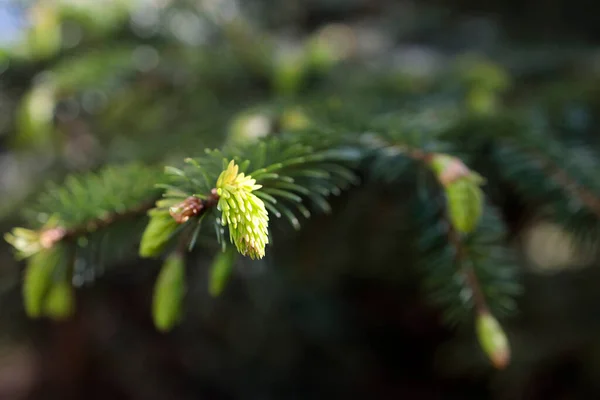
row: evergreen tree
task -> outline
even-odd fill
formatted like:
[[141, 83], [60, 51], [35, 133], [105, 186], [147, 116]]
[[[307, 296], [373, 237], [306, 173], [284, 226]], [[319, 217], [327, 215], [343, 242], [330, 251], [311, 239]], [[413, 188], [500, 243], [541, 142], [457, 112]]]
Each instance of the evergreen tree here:
[[[523, 255], [514, 240], [528, 222], [540, 219], [560, 227], [582, 265], [593, 263], [583, 255], [595, 253], [600, 225], [600, 185], [596, 176], [599, 162], [591, 118], [598, 105], [593, 72], [548, 83], [542, 74], [563, 68], [571, 61], [560, 53], [541, 68], [523, 67], [506, 58], [469, 54], [436, 55], [416, 68], [395, 61], [390, 24], [402, 16], [402, 9], [378, 16], [380, 29], [372, 32], [357, 24], [328, 23], [315, 29], [301, 22], [301, 10], [267, 2], [156, 2], [146, 6], [123, 0], [83, 4], [68, 1], [38, 2], [25, 9], [32, 21], [23, 40], [8, 46], [0, 56], [0, 93], [4, 94], [6, 144], [16, 152], [15, 165], [29, 167], [23, 190], [12, 189], [0, 211], [6, 217], [19, 210], [23, 218], [5, 236], [22, 268], [7, 294], [17, 286], [27, 318], [68, 321], [88, 312], [89, 303], [77, 301], [121, 269], [143, 280], [152, 271], [152, 296], [138, 295], [160, 334], [190, 335], [199, 330], [226, 335], [216, 316], [222, 306], [229, 324], [256, 336], [262, 334], [243, 313], [264, 313], [262, 323], [269, 324], [268, 307], [309, 296], [325, 314], [331, 310], [319, 296], [330, 296], [343, 279], [375, 280], [399, 293], [418, 281], [420, 297], [427, 297], [432, 313], [450, 329], [467, 328], [479, 342], [481, 350], [469, 349], [472, 358], [485, 355], [498, 370], [508, 367], [511, 357], [510, 341], [502, 325], [519, 311], [517, 304], [523, 292]], [[335, 329], [336, 317], [326, 316], [325, 329]], [[239, 352], [257, 352], [257, 339]], [[354, 12], [349, 4], [336, 10], [341, 14]], [[284, 351], [276, 342], [272, 352]], [[270, 363], [283, 362], [278, 354]], [[286, 17], [287, 27], [276, 25]]]

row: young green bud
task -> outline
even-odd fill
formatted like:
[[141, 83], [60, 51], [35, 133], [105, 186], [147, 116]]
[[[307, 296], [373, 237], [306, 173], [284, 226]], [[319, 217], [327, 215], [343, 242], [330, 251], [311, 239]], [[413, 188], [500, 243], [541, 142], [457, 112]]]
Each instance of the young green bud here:
[[436, 154], [431, 158], [430, 165], [444, 189], [446, 195], [448, 214], [453, 226], [461, 233], [470, 233], [476, 228], [482, 214], [484, 198], [480, 185], [485, 181], [480, 175], [470, 169], [458, 158], [443, 154]]
[[227, 248], [225, 252], [221, 252], [216, 255], [211, 266], [210, 273], [209, 293], [214, 297], [219, 296], [224, 288], [229, 277], [238, 252], [231, 248]]
[[169, 331], [180, 319], [182, 312], [182, 305], [185, 292], [185, 268], [184, 261], [180, 254], [172, 254], [165, 260], [156, 282], [154, 290], [153, 305], [153, 319], [156, 327], [161, 331]]
[[45, 249], [38, 252], [29, 258], [26, 268], [23, 286], [23, 294], [25, 311], [30, 317], [35, 318], [41, 316], [46, 298], [49, 291], [53, 284], [54, 273], [64, 260], [64, 248], [61, 246], [55, 246], [49, 249]]
[[508, 364], [510, 360], [510, 347], [506, 336], [502, 328], [496, 319], [488, 312], [485, 312], [478, 315], [476, 325], [477, 323], [477, 331], [478, 339], [482, 348], [493, 364], [498, 369], [504, 369]]
[[462, 233], [469, 233], [475, 230], [483, 212], [483, 194], [479, 186], [467, 179], [460, 179], [447, 187], [446, 192], [448, 212], [451, 221], [456, 230]]
[[140, 245], [139, 251], [139, 255], [145, 258], [158, 256], [164, 249], [171, 238], [172, 234], [178, 226], [178, 222], [173, 218], [168, 210], [163, 210], [155, 209], [150, 212], [150, 216], [151, 218], [143, 234]]
[[67, 280], [56, 283], [51, 287], [47, 295], [44, 306], [44, 314], [54, 319], [60, 320], [65, 319], [71, 316], [74, 310], [74, 295], [72, 286]]

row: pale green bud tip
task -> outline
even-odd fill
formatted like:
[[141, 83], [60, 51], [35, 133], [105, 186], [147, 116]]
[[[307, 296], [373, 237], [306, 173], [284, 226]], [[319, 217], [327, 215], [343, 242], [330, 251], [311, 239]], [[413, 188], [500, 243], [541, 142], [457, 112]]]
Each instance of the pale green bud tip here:
[[268, 244], [268, 213], [263, 202], [252, 192], [261, 188], [252, 177], [239, 172], [239, 168], [232, 159], [225, 171], [221, 173], [217, 181], [217, 192], [220, 197], [217, 207], [222, 213], [222, 226], [229, 226], [230, 240], [242, 255], [255, 259], [264, 257], [266, 244]]
[[17, 253], [17, 258], [22, 259], [28, 258], [42, 250], [52, 248], [55, 244], [63, 239], [67, 232], [63, 227], [55, 226], [55, 222], [52, 218], [43, 229], [36, 231], [19, 227], [13, 229], [11, 233], [7, 233], [3, 236], [7, 243], [14, 247]]
[[483, 312], [477, 318], [477, 334], [481, 347], [490, 359], [493, 365], [498, 369], [503, 369], [510, 363], [510, 347], [506, 336], [502, 328], [496, 319], [488, 312]]
[[459, 180], [465, 178], [476, 184], [483, 184], [485, 180], [478, 174], [467, 167], [459, 158], [444, 154], [434, 154], [430, 160], [430, 165], [442, 185], [446, 187]]
[[9, 244], [14, 247], [17, 252], [18, 258], [26, 258], [40, 251], [42, 248], [40, 241], [40, 236], [38, 232], [22, 228], [14, 228], [12, 233], [5, 233], [4, 238]]
[[471, 170], [458, 158], [444, 154], [432, 154], [429, 160], [430, 166], [436, 175], [438, 180], [444, 188], [447, 200], [448, 213], [454, 227], [461, 233], [471, 233], [477, 226], [481, 216], [484, 204], [484, 194], [480, 187], [485, 181], [483, 177]]

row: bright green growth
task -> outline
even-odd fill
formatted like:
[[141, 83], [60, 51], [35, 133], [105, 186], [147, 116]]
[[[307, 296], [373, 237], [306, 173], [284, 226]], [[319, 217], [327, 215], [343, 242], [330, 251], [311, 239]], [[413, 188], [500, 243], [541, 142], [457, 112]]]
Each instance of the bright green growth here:
[[161, 179], [162, 174], [158, 168], [135, 163], [106, 166], [97, 171], [68, 175], [61, 185], [48, 184], [46, 188], [31, 205], [25, 209], [24, 215], [27, 219], [30, 227], [46, 229], [59, 227], [68, 230], [73, 229], [79, 231], [83, 229], [90, 232], [96, 230], [96, 225], [104, 220], [116, 217], [120, 220], [122, 215], [131, 213], [131, 217], [137, 216], [138, 211], [142, 213], [148, 203], [154, 202], [159, 196], [162, 190], [156, 187], [156, 182]]
[[156, 327], [163, 332], [168, 331], [178, 322], [181, 316], [182, 304], [185, 293], [185, 267], [183, 257], [179, 254], [172, 254], [166, 260], [163, 265], [155, 284], [153, 302], [153, 318]]
[[64, 260], [65, 251], [64, 246], [58, 245], [51, 248], [43, 250], [36, 253], [28, 259], [24, 280], [23, 289], [24, 306], [27, 315], [33, 318], [40, 317], [45, 309], [44, 303], [50, 290], [53, 285], [53, 280], [55, 272], [61, 265]]
[[469, 233], [475, 230], [478, 224], [483, 212], [484, 195], [480, 187], [485, 181], [481, 176], [464, 165], [458, 158], [443, 154], [435, 154], [431, 160], [430, 164], [445, 191], [447, 202], [448, 215], [452, 223], [456, 230], [462, 233]]
[[231, 248], [227, 248], [224, 252], [217, 254], [211, 266], [210, 273], [209, 293], [214, 297], [219, 296], [222, 292], [231, 273], [231, 271], [237, 255], [236, 251]]
[[247, 176], [243, 173], [238, 173], [239, 168], [232, 159], [225, 171], [220, 174], [216, 186], [219, 199], [217, 207], [222, 213], [221, 221], [223, 226], [229, 226], [230, 241], [234, 244], [240, 253], [253, 259], [259, 259], [264, 257], [266, 244], [269, 244], [268, 231], [268, 214], [263, 201], [251, 192], [261, 188], [251, 176]]
[[44, 314], [54, 319], [59, 320], [68, 318], [73, 314], [75, 300], [72, 285], [66, 280], [55, 283], [49, 290], [44, 306]]
[[449, 215], [453, 225], [459, 232], [465, 233], [469, 233], [475, 230], [481, 217], [483, 210], [483, 194], [477, 183], [465, 178], [463, 178], [446, 188], [446, 192]]
[[169, 212], [169, 210], [154, 209], [149, 212], [151, 218], [143, 234], [140, 245], [139, 251], [139, 255], [144, 258], [155, 257], [161, 254], [171, 238], [172, 233], [176, 230], [178, 224], [173, 218]]
[[496, 319], [488, 312], [482, 312], [477, 319], [477, 331], [478, 339], [483, 350], [490, 359], [495, 367], [499, 369], [503, 369], [508, 365], [510, 358], [510, 347], [506, 336], [502, 328]]

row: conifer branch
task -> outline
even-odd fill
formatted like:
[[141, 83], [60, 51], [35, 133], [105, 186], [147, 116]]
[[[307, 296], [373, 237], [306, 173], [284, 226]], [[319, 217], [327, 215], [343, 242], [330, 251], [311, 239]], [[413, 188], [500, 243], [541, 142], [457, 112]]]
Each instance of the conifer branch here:
[[[90, 221], [82, 225], [64, 231], [64, 234], [61, 239], [66, 240], [72, 240], [85, 234], [91, 232], [108, 227], [118, 222], [138, 217], [144, 214], [154, 206], [154, 200], [146, 202], [123, 212], [112, 212], [103, 217]], [[61, 228], [51, 228], [54, 229], [63, 229]]]
[[[597, 232], [600, 215], [600, 197], [597, 193], [600, 188], [599, 183], [593, 173], [596, 169], [596, 161], [584, 164], [575, 157], [581, 156], [576, 150], [560, 143], [552, 142], [548, 144], [536, 142], [523, 146], [511, 142], [507, 143], [502, 140], [497, 143], [498, 169], [499, 173], [518, 190], [519, 194], [525, 199], [549, 206], [554, 218], [571, 229], [578, 235], [582, 234], [582, 238], [592, 232]], [[576, 207], [569, 206], [574, 203]]]
[[385, 151], [386, 155], [401, 154], [413, 160], [427, 163], [431, 160], [432, 154], [420, 148], [396, 141], [385, 138], [379, 135], [374, 135], [371, 134], [362, 136], [361, 141], [365, 144], [374, 149]]
[[[436, 174], [439, 184], [446, 192], [447, 197], [449, 194], [448, 189], [455, 182], [466, 177], [473, 177], [479, 181], [478, 175], [466, 167], [459, 159], [424, 151], [421, 149], [400, 144], [395, 144], [387, 143], [379, 138], [373, 138], [372, 143], [383, 147], [388, 154], [395, 152], [406, 156], [414, 161], [420, 162], [423, 166], [436, 168], [434, 164], [438, 159], [444, 159], [437, 168]], [[455, 226], [450, 214], [450, 210], [446, 209], [445, 214], [445, 218], [449, 227], [448, 234], [448, 241], [455, 250], [455, 256], [454, 263], [458, 265], [459, 271], [465, 278], [465, 282], [471, 291], [474, 306], [478, 314], [489, 313], [489, 307], [483, 291], [473, 268], [465, 265], [469, 257], [467, 248], [462, 240], [461, 235]]]

